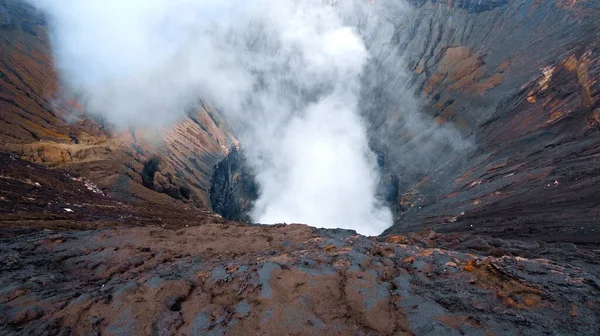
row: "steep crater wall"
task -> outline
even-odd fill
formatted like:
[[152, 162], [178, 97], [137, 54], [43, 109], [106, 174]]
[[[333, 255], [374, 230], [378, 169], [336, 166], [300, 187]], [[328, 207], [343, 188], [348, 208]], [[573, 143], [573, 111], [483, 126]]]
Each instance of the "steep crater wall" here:
[[[521, 237], [582, 242], [599, 241], [600, 229], [594, 226], [600, 219], [600, 197], [594, 191], [598, 185], [600, 102], [599, 96], [600, 50], [599, 42], [600, 4], [592, 1], [458, 1], [412, 0], [408, 9], [399, 12], [396, 7], [377, 6], [379, 22], [366, 20], [357, 24], [373, 58], [364, 73], [361, 109], [368, 126], [372, 147], [379, 156], [382, 173], [380, 196], [387, 200], [395, 215], [395, 224], [385, 233], [393, 233], [431, 228], [440, 231], [466, 231], [508, 237]], [[233, 197], [211, 196], [228, 204], [219, 208], [239, 208], [253, 197], [233, 193]], [[247, 181], [228, 178], [242, 173], [232, 173], [229, 166], [215, 171], [214, 181], [226, 179], [233, 185]], [[237, 215], [228, 214], [229, 218], [240, 219]]]

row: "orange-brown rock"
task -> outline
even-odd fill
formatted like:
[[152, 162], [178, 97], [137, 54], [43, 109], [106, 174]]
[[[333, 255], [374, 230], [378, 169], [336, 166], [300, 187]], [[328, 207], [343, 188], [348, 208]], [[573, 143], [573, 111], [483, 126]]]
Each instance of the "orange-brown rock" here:
[[[205, 208], [209, 206], [208, 195], [213, 167], [227, 152], [227, 148], [234, 142], [225, 122], [207, 105], [201, 104], [192, 112], [173, 125], [156, 130], [117, 130], [104, 125], [92, 116], [87, 114], [77, 100], [67, 96], [60, 86], [54, 68], [45, 23], [35, 11], [23, 2], [1, 1], [0, 8], [11, 21], [0, 25], [0, 141], [0, 150], [16, 154], [23, 159], [45, 164], [49, 167], [65, 169], [89, 178], [102, 189], [114, 197], [122, 199], [136, 199], [154, 203], [166, 204], [182, 202]], [[158, 158], [162, 161], [160, 174], [170, 177], [157, 183], [157, 188], [143, 184], [142, 171], [151, 158]]]

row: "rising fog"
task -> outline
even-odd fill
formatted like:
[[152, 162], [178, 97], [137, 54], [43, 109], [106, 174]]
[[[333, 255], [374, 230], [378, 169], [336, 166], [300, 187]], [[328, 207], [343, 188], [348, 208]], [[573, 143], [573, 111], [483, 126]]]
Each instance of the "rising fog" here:
[[[379, 175], [375, 156], [369, 147], [366, 126], [359, 109], [361, 92], [365, 92], [365, 69], [373, 57], [381, 57], [382, 46], [371, 43], [374, 35], [385, 33], [377, 14], [382, 9], [368, 0], [108, 0], [28, 0], [48, 15], [56, 65], [64, 85], [81, 99], [89, 112], [100, 116], [116, 126], [160, 125], [176, 121], [190, 104], [202, 99], [216, 106], [231, 122], [259, 183], [260, 194], [251, 214], [254, 221], [262, 223], [293, 222], [328, 228], [338, 227], [352, 229], [364, 234], [378, 234], [392, 224], [392, 214], [375, 196]], [[410, 106], [406, 120], [412, 120], [413, 128], [431, 130], [433, 123], [418, 116], [416, 104], [411, 94], [401, 91], [405, 106]], [[393, 6], [400, 19], [406, 14], [403, 1], [395, 1]], [[389, 70], [404, 72], [404, 67]]]

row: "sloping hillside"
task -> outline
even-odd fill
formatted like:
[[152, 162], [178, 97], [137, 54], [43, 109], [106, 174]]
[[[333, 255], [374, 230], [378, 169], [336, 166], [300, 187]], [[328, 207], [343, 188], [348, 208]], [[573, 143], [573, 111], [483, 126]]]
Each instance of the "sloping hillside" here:
[[[389, 89], [386, 98], [375, 104], [387, 112], [369, 117], [375, 121], [373, 133], [389, 135], [381, 143], [386, 154], [386, 169], [394, 174], [399, 182], [396, 225], [389, 232], [420, 229], [426, 227], [449, 231], [469, 231], [484, 232], [502, 236], [516, 236], [577, 241], [599, 241], [600, 231], [595, 226], [599, 219], [598, 178], [600, 94], [600, 31], [600, 5], [595, 1], [495, 1], [494, 6], [480, 7], [477, 1], [420, 1], [411, 20], [412, 33], [399, 40], [396, 51], [405, 56], [406, 65], [413, 73], [406, 83], [383, 79], [381, 87], [406, 86], [424, 101], [424, 110], [439, 124], [451, 123], [463, 134], [473, 138], [474, 149], [449, 151], [443, 146], [430, 156], [417, 149], [432, 142], [393, 122], [399, 103]], [[407, 158], [415, 157], [427, 167], [403, 165]]]
[[93, 181], [103, 190], [116, 198], [164, 204], [180, 201], [200, 207], [208, 207], [208, 193], [213, 167], [225, 154], [233, 139], [229, 134], [226, 124], [211, 107], [200, 103], [175, 125], [156, 130], [118, 130], [87, 114], [76, 100], [61, 89], [53, 64], [45, 23], [40, 15], [34, 9], [20, 1], [2, 0], [0, 4], [0, 117], [0, 150], [13, 153], [26, 160], [78, 173]]

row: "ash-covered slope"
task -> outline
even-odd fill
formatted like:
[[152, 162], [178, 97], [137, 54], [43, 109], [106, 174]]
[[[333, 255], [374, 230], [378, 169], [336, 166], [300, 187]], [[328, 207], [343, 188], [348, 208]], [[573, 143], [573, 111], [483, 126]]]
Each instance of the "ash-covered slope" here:
[[24, 159], [77, 173], [90, 179], [106, 192], [117, 198], [161, 204], [170, 204], [178, 200], [200, 207], [208, 207], [208, 192], [214, 164], [222, 158], [233, 139], [230, 135], [225, 123], [213, 109], [201, 103], [189, 111], [187, 116], [174, 125], [157, 130], [137, 129], [116, 131], [100, 119], [87, 115], [76, 99], [68, 96], [61, 88], [53, 64], [46, 23], [41, 15], [23, 1], [17, 0], [0, 0], [0, 120], [0, 150], [13, 153]]
[[[598, 171], [600, 108], [600, 5], [595, 1], [527, 0], [505, 1], [459, 1], [411, 0], [409, 6], [400, 10], [396, 2], [381, 1], [372, 6], [378, 15], [362, 17], [355, 22], [371, 54], [370, 62], [363, 77], [361, 110], [368, 125], [372, 148], [378, 153], [382, 176], [379, 195], [387, 201], [395, 214], [395, 224], [386, 233], [412, 231], [430, 228], [440, 231], [478, 232], [504, 237], [522, 237], [579, 242], [596, 242], [600, 239], [599, 216]], [[229, 195], [212, 197], [230, 203], [218, 205], [217, 209], [238, 209], [252, 197], [239, 188], [219, 189]], [[215, 182], [242, 175], [216, 169]]]
[[[394, 174], [399, 182], [398, 220], [390, 232], [432, 227], [438, 230], [473, 230], [503, 236], [527, 236], [551, 240], [594, 241], [599, 240], [598, 219], [598, 171], [597, 167], [599, 131], [598, 127], [600, 75], [600, 5], [594, 1], [500, 1], [492, 8], [476, 8], [477, 1], [425, 2], [420, 3], [410, 24], [412, 34], [399, 39], [397, 50], [405, 56], [406, 65], [413, 73], [406, 82], [383, 79], [380, 85], [384, 94], [371, 104], [384, 110], [369, 114], [369, 119], [375, 121], [373, 134], [385, 134], [381, 144], [386, 155], [386, 169]], [[432, 146], [434, 156], [418, 149], [435, 141], [426, 138], [435, 134], [412, 134], [402, 121], [394, 123], [395, 114], [403, 115], [401, 103], [387, 87], [399, 87], [406, 85], [425, 101], [424, 110], [440, 124], [452, 123], [462, 134], [472, 136], [473, 150], [445, 151], [445, 147]], [[410, 166], [411, 158], [425, 165]]]
[[206, 223], [223, 223], [219, 216], [207, 210], [202, 210], [185, 203], [157, 203], [141, 202], [137, 200], [123, 201], [100, 189], [95, 183], [84, 177], [59, 169], [49, 170], [43, 165], [22, 160], [14, 155], [0, 153], [0, 227], [10, 227], [22, 229], [94, 229], [117, 225], [159, 225], [163, 227], [175, 228]]

